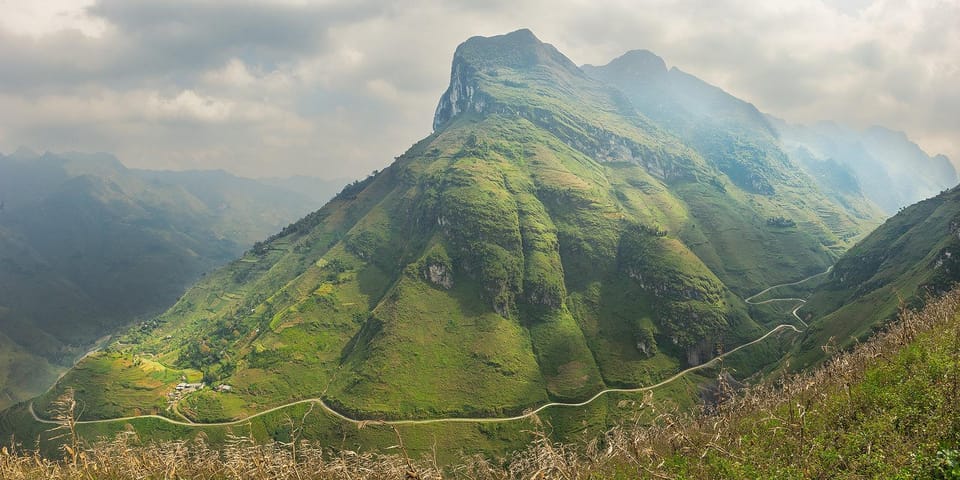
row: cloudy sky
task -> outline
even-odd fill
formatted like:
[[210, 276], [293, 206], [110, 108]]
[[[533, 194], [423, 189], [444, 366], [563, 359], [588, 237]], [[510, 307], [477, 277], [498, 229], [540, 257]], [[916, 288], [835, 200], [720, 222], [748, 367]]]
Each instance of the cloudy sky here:
[[193, 0], [0, 0], [0, 152], [9, 153], [20, 146], [53, 151], [112, 151], [130, 166], [153, 168], [221, 168], [246, 176], [312, 175], [329, 178], [360, 176], [383, 166], [429, 132], [434, 108], [448, 81], [451, 56], [458, 43], [472, 35], [494, 35], [526, 27], [579, 63], [603, 64], [629, 49], [649, 48], [667, 61], [757, 105], [760, 109], [797, 123], [831, 119], [857, 127], [879, 124], [905, 131], [929, 153], [944, 153], [960, 161], [960, 0], [811, 0], [781, 1], [549, 0], [429, 1], [423, 0], [225, 1]]

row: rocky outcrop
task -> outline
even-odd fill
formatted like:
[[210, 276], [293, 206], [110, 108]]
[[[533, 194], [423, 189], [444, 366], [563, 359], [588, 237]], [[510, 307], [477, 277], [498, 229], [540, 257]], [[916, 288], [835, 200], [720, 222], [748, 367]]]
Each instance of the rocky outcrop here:
[[544, 282], [531, 285], [527, 285], [528, 290], [526, 298], [529, 303], [535, 305], [540, 305], [555, 309], [560, 307], [563, 303], [566, 295], [561, 285], [559, 286], [552, 286]]
[[[519, 31], [504, 37], [499, 43], [480, 48], [479, 43], [490, 43], [490, 39], [469, 40], [459, 48], [453, 59], [449, 86], [438, 102], [433, 121], [433, 130], [438, 131], [458, 116], [467, 113], [522, 118], [549, 131], [566, 144], [599, 162], [628, 162], [641, 165], [653, 176], [663, 181], [674, 181], [693, 178], [692, 152], [674, 151], [648, 145], [607, 129], [579, 116], [577, 112], [546, 107], [535, 100], [527, 101], [522, 94], [517, 98], [491, 95], [488, 90], [505, 88], [526, 89], [527, 84], [500, 78], [497, 69], [505, 65], [517, 69], [543, 68], [554, 71], [559, 79], [578, 77], [588, 82], [587, 76], [554, 48], [540, 42], [529, 32]], [[487, 57], [496, 57], [495, 68]], [[657, 129], [652, 124], [644, 128]]]
[[687, 364], [690, 366], [695, 366], [700, 365], [713, 358], [715, 352], [714, 349], [714, 343], [708, 338], [704, 338], [695, 344], [687, 348], [685, 354], [686, 354]]
[[424, 275], [425, 279], [436, 285], [448, 290], [453, 287], [454, 281], [452, 273], [448, 267], [442, 264], [435, 264], [428, 264], [424, 270]]
[[479, 113], [484, 112], [490, 100], [488, 96], [480, 91], [475, 69], [461, 59], [455, 58], [452, 69], [450, 84], [446, 92], [442, 95], [435, 112], [433, 123], [433, 130], [436, 131], [461, 113], [472, 111]]
[[949, 234], [957, 237], [958, 240], [960, 240], [960, 217], [952, 219], [949, 225]]
[[648, 328], [641, 328], [635, 335], [635, 345], [638, 351], [646, 357], [649, 358], [657, 354], [658, 348], [654, 334], [652, 330]]

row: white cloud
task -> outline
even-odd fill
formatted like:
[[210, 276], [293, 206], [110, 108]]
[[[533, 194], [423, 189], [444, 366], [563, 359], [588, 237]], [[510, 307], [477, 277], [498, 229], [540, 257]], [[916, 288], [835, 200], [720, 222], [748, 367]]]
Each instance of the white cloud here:
[[244, 62], [234, 57], [222, 68], [207, 72], [203, 76], [204, 81], [210, 84], [230, 88], [241, 87], [248, 87], [258, 80], [256, 77], [251, 74]]
[[223, 168], [247, 175], [312, 174], [330, 176], [359, 176], [383, 166], [429, 132], [434, 106], [447, 83], [451, 56], [458, 43], [473, 35], [492, 35], [527, 27], [579, 63], [602, 64], [630, 49], [648, 48], [672, 64], [753, 103], [763, 110], [794, 121], [832, 119], [861, 127], [876, 123], [903, 130], [929, 150], [945, 152], [960, 161], [960, 63], [960, 0], [823, 0], [765, 1], [570, 0], [407, 2], [285, 0], [213, 3], [202, 0], [129, 2], [125, 0], [35, 2], [0, 0], [0, 60], [6, 69], [0, 77], [0, 151], [10, 151], [22, 144], [39, 149], [107, 150], [140, 167]]
[[173, 97], [164, 97], [155, 93], [147, 96], [144, 111], [148, 119], [164, 121], [185, 121], [222, 122], [230, 118], [233, 107], [233, 102], [200, 96], [192, 90], [185, 90]]
[[99, 37], [107, 30], [107, 23], [101, 19], [88, 15], [86, 10], [95, 0], [32, 0], [28, 1], [0, 0], [0, 29], [17, 34], [36, 37], [52, 34], [65, 30], [75, 30], [91, 37]]

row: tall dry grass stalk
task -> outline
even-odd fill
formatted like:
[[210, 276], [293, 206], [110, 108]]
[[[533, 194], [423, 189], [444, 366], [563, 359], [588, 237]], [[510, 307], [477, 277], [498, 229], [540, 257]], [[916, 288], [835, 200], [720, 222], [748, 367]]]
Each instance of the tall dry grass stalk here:
[[122, 435], [111, 441], [98, 442], [85, 448], [81, 460], [75, 463], [68, 460], [53, 461], [25, 451], [0, 450], [0, 478], [5, 480], [68, 479], [228, 479], [284, 480], [303, 479], [388, 479], [393, 480], [410, 478], [411, 466], [416, 477], [425, 480], [442, 478], [441, 473], [427, 463], [410, 462], [399, 456], [326, 450], [310, 442], [301, 441], [294, 456], [290, 447], [278, 443], [258, 444], [245, 437], [231, 437], [223, 449], [212, 449], [201, 439], [153, 444], [142, 446], [132, 441], [131, 435]]

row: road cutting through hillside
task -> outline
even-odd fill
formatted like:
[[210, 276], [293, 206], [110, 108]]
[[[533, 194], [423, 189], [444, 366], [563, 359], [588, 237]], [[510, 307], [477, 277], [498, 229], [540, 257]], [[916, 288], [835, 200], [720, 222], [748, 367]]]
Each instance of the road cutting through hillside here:
[[[245, 418], [226, 422], [196, 423], [179, 421], [158, 415], [150, 415], [132, 416], [107, 419], [76, 421], [77, 425], [125, 422], [141, 419], [156, 419], [170, 424], [194, 428], [232, 426], [243, 424], [253, 419], [302, 404], [316, 404], [333, 416], [343, 421], [354, 424], [380, 424], [400, 426], [405, 425], [419, 425], [449, 423], [497, 423], [517, 421], [529, 418], [549, 408], [558, 407], [583, 407], [609, 393], [635, 393], [646, 392], [664, 386], [688, 374], [711, 366], [725, 357], [764, 340], [782, 330], [791, 330], [797, 333], [803, 333], [792, 324], [780, 324], [758, 338], [721, 354], [702, 364], [685, 369], [658, 383], [648, 386], [633, 388], [610, 388], [602, 390], [585, 401], [577, 403], [551, 402], [519, 415], [507, 417], [449, 417], [429, 419], [393, 420], [380, 420], [372, 419], [362, 420], [349, 417], [337, 411], [324, 402], [323, 398], [311, 398], [287, 403], [249, 416]], [[830, 272], [832, 267], [820, 273], [795, 282], [772, 286], [746, 299], [746, 303], [756, 305], [778, 301], [806, 301], [798, 298], [772, 299], [753, 303], [753, 299], [779, 287], [797, 285]], [[50, 424], [62, 424], [58, 421], [40, 418], [36, 413], [32, 401], [28, 408], [33, 419], [39, 423]], [[803, 302], [792, 311], [793, 316], [806, 325], [797, 313]]]
[[800, 303], [791, 312], [792, 316], [798, 320], [804, 327], [810, 327], [798, 314], [799, 309], [806, 303], [806, 299], [791, 297], [770, 299], [757, 302], [752, 300], [774, 289], [781, 287], [798, 285], [818, 277], [829, 274], [832, 270], [833, 266], [829, 266], [825, 271], [794, 282], [781, 284], [772, 286], [748, 298], [744, 299], [745, 303], [753, 305], [761, 305], [775, 302], [790, 301], [795, 301]]

